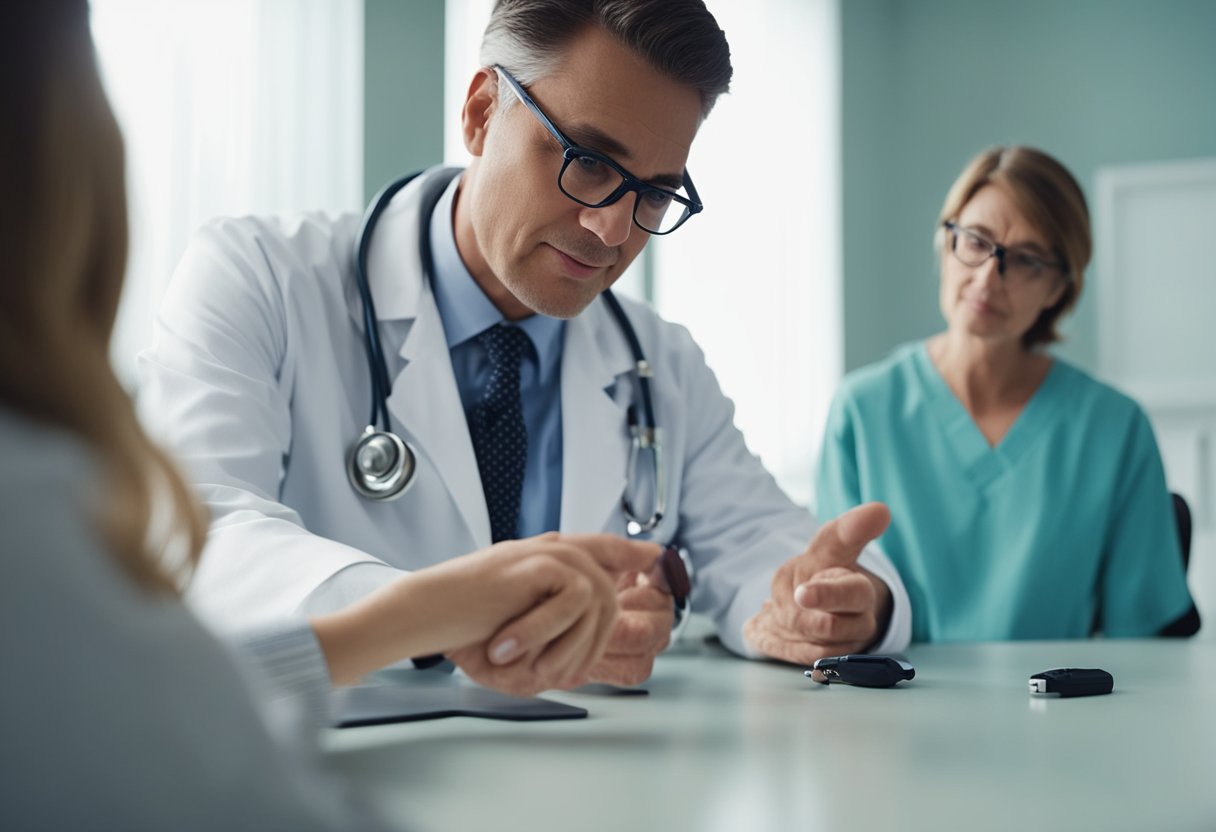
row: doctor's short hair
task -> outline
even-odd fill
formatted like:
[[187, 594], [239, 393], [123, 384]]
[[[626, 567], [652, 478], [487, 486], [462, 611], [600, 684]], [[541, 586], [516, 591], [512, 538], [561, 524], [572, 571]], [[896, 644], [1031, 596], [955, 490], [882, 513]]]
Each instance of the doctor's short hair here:
[[946, 257], [947, 237], [942, 223], [956, 220], [969, 201], [986, 185], [996, 185], [1011, 199], [1017, 209], [1047, 241], [1056, 260], [1065, 265], [1067, 284], [1060, 300], [1042, 313], [1021, 340], [1027, 349], [1061, 340], [1056, 324], [1075, 305], [1084, 286], [1084, 273], [1092, 254], [1091, 222], [1085, 197], [1076, 179], [1058, 160], [1037, 148], [1016, 146], [992, 146], [973, 158], [950, 188], [938, 219], [935, 242], [939, 257]]
[[[702, 103], [702, 117], [708, 115], [719, 95], [728, 92], [733, 70], [726, 36], [702, 0], [497, 0], [482, 40], [479, 58], [482, 66], [502, 65], [525, 87], [548, 75], [560, 60], [563, 47], [589, 25], [599, 26], [646, 60], [653, 68], [698, 90]], [[506, 95], [501, 106], [509, 108], [516, 98]]]

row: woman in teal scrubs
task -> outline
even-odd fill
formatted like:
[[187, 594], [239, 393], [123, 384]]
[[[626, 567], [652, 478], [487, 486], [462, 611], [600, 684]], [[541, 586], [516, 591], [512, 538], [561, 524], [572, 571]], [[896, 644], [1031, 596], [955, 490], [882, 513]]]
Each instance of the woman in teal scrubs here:
[[1076, 304], [1092, 247], [1086, 201], [1074, 178], [1052, 157], [1027, 147], [995, 147], [977, 156], [950, 189], [939, 219], [936, 241], [941, 263], [940, 305], [947, 331], [897, 350], [889, 358], [847, 376], [832, 405], [816, 479], [818, 511], [825, 521], [869, 500], [887, 503], [894, 519], [880, 542], [903, 576], [912, 604], [914, 641], [1084, 638], [1094, 632], [1125, 637], [1194, 633], [1200, 623], [1188, 591], [1172, 506], [1149, 420], [1134, 401], [1042, 349], [1058, 338], [1057, 321]]

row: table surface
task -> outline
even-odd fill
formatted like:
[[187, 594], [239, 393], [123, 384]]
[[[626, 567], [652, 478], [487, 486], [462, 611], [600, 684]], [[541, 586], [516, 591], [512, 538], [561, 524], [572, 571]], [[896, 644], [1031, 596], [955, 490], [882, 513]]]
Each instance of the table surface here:
[[[647, 696], [553, 692], [545, 697], [582, 706], [591, 713], [585, 720], [520, 723], [461, 718], [331, 731], [324, 737], [328, 763], [358, 781], [387, 813], [415, 830], [782, 830], [788, 832], [871, 830], [1216, 830], [1216, 642], [1112, 640], [915, 645], [907, 652], [917, 678], [892, 690], [814, 685], [796, 667], [737, 659], [717, 645], [687, 636], [657, 660]], [[1101, 667], [1115, 676], [1113, 695], [1068, 699], [1031, 697], [1027, 677], [1045, 669], [1064, 667]]]

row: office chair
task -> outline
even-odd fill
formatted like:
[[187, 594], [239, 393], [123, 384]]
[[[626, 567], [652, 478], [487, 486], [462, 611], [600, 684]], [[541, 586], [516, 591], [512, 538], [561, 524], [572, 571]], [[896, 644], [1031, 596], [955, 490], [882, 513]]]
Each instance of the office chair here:
[[[1171, 493], [1171, 497], [1176, 524], [1178, 530], [1184, 573], [1188, 570], [1192, 537], [1192, 517], [1188, 504], [1180, 494]], [[1201, 620], [1196, 607], [1193, 602], [1190, 609], [1180, 617], [1163, 628], [1157, 635], [1164, 637], [1190, 637], [1197, 633], [1201, 625]], [[1096, 610], [1090, 635], [1098, 633], [1101, 611]]]
[[[1173, 507], [1179, 538], [1184, 569], [1184, 573], [1188, 570], [1192, 537], [1192, 517], [1188, 504], [1180, 494], [1171, 493]], [[1188, 612], [1161, 630], [1159, 635], [1166, 637], [1188, 637], [1196, 635], [1202, 623], [1196, 607], [1193, 602]]]
[[1192, 516], [1188, 505], [1184, 498], [1178, 493], [1171, 493], [1172, 502], [1181, 545], [1183, 563], [1185, 572], [1189, 569], [1189, 563], [1192, 534]]

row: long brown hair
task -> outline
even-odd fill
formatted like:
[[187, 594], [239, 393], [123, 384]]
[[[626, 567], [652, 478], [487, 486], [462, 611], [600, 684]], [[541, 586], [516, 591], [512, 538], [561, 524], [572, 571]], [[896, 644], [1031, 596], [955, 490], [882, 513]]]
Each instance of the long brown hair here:
[[127, 218], [122, 140], [99, 80], [85, 0], [0, 3], [0, 247], [3, 275], [0, 279], [0, 404], [36, 421], [74, 433], [93, 451], [101, 472], [96, 520], [101, 536], [122, 568], [140, 585], [153, 590], [177, 592], [196, 563], [204, 541], [206, 522], [203, 511], [166, 455], [153, 444], [138, 424], [132, 403], [111, 368], [107, 352], [127, 263]]

